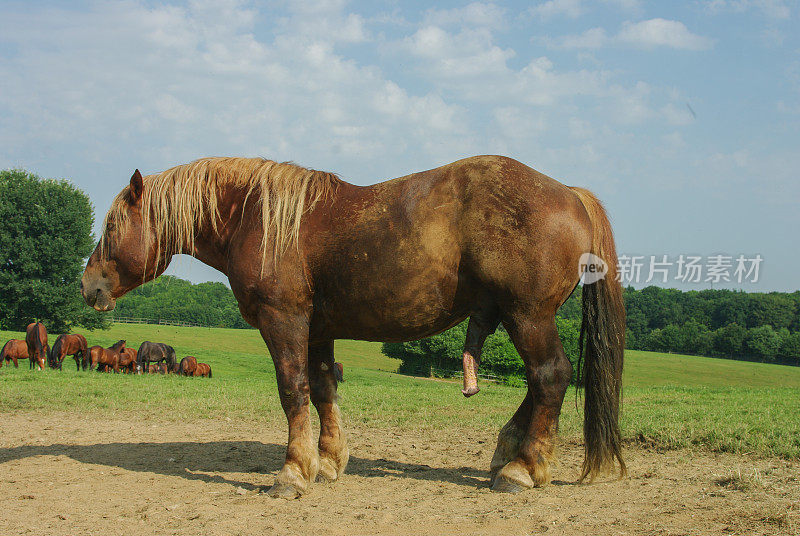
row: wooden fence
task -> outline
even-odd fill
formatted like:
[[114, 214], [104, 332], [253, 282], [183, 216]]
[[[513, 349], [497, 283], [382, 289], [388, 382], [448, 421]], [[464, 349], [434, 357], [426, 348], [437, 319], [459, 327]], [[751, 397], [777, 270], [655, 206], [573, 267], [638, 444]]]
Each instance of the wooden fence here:
[[146, 318], [114, 316], [110, 320], [115, 323], [140, 324], [148, 324], [163, 325], [185, 327], [219, 327], [210, 325], [200, 324], [192, 322], [179, 321], [163, 319]]

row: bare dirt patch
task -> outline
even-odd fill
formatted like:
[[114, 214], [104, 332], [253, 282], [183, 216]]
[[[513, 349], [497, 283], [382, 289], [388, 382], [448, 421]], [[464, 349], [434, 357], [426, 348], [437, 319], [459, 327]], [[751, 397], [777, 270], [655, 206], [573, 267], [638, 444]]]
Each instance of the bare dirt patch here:
[[264, 423], [201, 420], [189, 423], [147, 420], [104, 419], [82, 415], [16, 413], [3, 416], [0, 431], [0, 533], [49, 535], [108, 534], [192, 534], [215, 535], [263, 534], [459, 534], [599, 534], [694, 535], [717, 534], [799, 534], [800, 514], [800, 474], [797, 464], [783, 460], [681, 451], [658, 452], [631, 445], [626, 450], [630, 478], [587, 485], [576, 484], [583, 448], [575, 442], [562, 445], [553, 485], [516, 495], [496, 494], [488, 489], [488, 470], [496, 431], [457, 434], [350, 428], [351, 461], [345, 477], [333, 485], [316, 484], [304, 498], [292, 501], [271, 499], [259, 490], [271, 484], [284, 456], [284, 422]]

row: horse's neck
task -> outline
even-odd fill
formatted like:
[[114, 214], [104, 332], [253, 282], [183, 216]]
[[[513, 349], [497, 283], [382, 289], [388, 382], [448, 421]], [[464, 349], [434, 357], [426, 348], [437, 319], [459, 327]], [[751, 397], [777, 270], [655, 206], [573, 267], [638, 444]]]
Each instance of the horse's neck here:
[[210, 220], [196, 223], [197, 224], [193, 249], [188, 247], [182, 253], [193, 256], [202, 262], [226, 274], [227, 264], [227, 250], [230, 239], [242, 220], [242, 211], [245, 196], [244, 192], [230, 187], [219, 188], [217, 204], [219, 214], [215, 226]]

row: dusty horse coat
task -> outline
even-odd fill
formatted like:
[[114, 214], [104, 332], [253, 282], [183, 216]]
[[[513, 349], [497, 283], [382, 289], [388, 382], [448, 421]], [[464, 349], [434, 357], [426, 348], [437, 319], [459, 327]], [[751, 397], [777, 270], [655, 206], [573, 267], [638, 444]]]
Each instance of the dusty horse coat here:
[[[564, 185], [510, 158], [481, 156], [366, 187], [349, 184], [330, 174], [261, 159], [207, 158], [145, 178], [137, 170], [106, 216], [106, 230], [83, 275], [82, 290], [86, 303], [100, 310], [111, 310], [119, 296], [162, 273], [174, 253], [188, 253], [226, 274], [245, 320], [261, 331], [275, 365], [280, 397], [290, 429], [285, 463], [270, 494], [291, 497], [303, 493], [314, 479], [335, 480], [343, 473], [349, 455], [337, 402], [332, 341], [339, 338], [385, 341], [414, 340], [440, 332], [470, 317], [464, 351], [465, 372], [475, 372], [484, 340], [502, 321], [527, 367], [528, 392], [516, 413], [501, 431], [490, 469], [494, 490], [515, 491], [550, 482], [550, 465], [560, 409], [572, 371], [559, 340], [553, 316], [578, 283], [580, 256], [591, 252], [607, 264], [608, 277], [584, 288], [585, 423], [586, 458], [582, 475], [590, 477], [619, 461], [623, 471], [618, 421], [624, 327], [621, 287], [616, 280], [616, 254], [610, 226], [600, 202], [588, 191]], [[316, 407], [321, 423], [319, 443], [315, 448], [310, 427], [310, 403]], [[465, 383], [464, 394], [473, 394], [478, 386]]]

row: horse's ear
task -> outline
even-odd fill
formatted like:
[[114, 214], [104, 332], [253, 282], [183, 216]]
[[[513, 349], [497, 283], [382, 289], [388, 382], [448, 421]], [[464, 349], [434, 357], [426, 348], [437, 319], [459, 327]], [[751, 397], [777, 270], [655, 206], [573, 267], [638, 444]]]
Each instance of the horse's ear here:
[[132, 205], [138, 204], [141, 199], [143, 192], [143, 179], [140, 172], [137, 168], [130, 179], [130, 201]]

